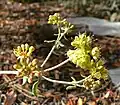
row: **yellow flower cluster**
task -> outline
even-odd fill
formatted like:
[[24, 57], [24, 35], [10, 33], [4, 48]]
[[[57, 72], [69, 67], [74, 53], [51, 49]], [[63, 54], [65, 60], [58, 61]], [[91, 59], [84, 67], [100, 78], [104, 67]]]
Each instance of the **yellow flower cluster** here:
[[84, 32], [82, 35], [81, 33], [78, 37], [77, 35], [74, 40], [74, 41], [70, 44], [76, 48], [73, 50], [69, 50], [67, 53], [68, 56], [71, 61], [78, 66], [85, 70], [89, 70], [89, 74], [90, 74], [92, 78], [86, 81], [84, 81], [84, 83], [85, 87], [89, 87], [88, 85], [90, 84], [91, 89], [92, 88], [91, 86], [95, 87], [97, 83], [98, 86], [98, 81], [101, 79], [106, 80], [108, 77], [108, 72], [106, 68], [104, 67], [104, 63], [102, 59], [100, 57], [100, 49], [97, 47], [92, 48], [91, 44], [92, 40], [91, 40], [90, 36], [86, 36], [86, 35]]
[[83, 83], [84, 87], [87, 89], [96, 90], [94, 89], [98, 88], [101, 84], [99, 80], [95, 80], [92, 78], [88, 78], [90, 79], [86, 79]]
[[38, 60], [37, 59], [33, 59], [31, 62], [29, 58], [23, 59], [23, 58], [19, 60], [20, 61], [16, 63], [18, 64], [13, 65], [13, 68], [19, 71], [19, 75], [24, 76], [26, 75], [27, 76], [33, 71], [39, 71], [38, 62]]
[[66, 20], [67, 19], [62, 19], [59, 13], [55, 13], [54, 15], [50, 15], [48, 20], [48, 24], [58, 25], [56, 26], [61, 27], [61, 30], [66, 31], [70, 30], [69, 31], [69, 32], [73, 29], [74, 25], [73, 25]]
[[17, 47], [17, 48], [13, 50], [13, 52], [17, 58], [17, 62], [14, 66], [13, 64], [13, 68], [19, 71], [19, 76], [30, 76], [30, 75], [34, 73], [32, 72], [37, 72], [38, 74], [39, 69], [38, 64], [38, 60], [36, 59], [32, 59], [31, 54], [32, 56], [32, 54], [35, 49], [33, 46], [29, 46], [28, 44], [22, 44], [22, 45]]

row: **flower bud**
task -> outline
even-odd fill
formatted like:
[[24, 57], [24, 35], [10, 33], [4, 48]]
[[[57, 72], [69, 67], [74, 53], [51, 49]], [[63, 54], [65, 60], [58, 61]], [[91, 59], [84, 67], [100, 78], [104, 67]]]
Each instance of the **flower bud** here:
[[13, 49], [13, 52], [17, 58], [19, 56], [21, 51], [21, 47], [19, 46], [18, 45], [17, 49]]
[[25, 51], [27, 52], [29, 50], [29, 46], [26, 42], [25, 47]]
[[40, 72], [38, 71], [36, 71], [35, 74], [36, 77], [39, 77], [40, 76]]
[[18, 46], [17, 49], [18, 52], [22, 52], [20, 51], [22, 50], [20, 46]]
[[31, 54], [29, 51], [27, 54], [28, 57], [32, 55]]
[[28, 79], [28, 83], [32, 83], [33, 82], [33, 78], [29, 77]]
[[22, 51], [26, 50], [25, 49], [25, 48], [24, 44], [21, 44]]
[[25, 63], [24, 59], [25, 60], [22, 56], [20, 59], [20, 64], [24, 65]]
[[14, 66], [12, 67], [20, 72], [22, 71], [22, 67], [18, 64], [14, 64], [16, 65], [12, 65]]
[[30, 46], [28, 54], [29, 52], [30, 54], [36, 49], [32, 46]]
[[32, 63], [30, 62], [28, 65], [28, 67], [31, 67]]
[[31, 67], [31, 71], [34, 71], [35, 69], [35, 67]]
[[17, 64], [13, 65], [13, 68], [16, 69], [17, 69]]
[[70, 29], [74, 28], [74, 25], [72, 25], [71, 24]]
[[32, 66], [35, 66], [38, 62], [38, 60], [37, 59], [33, 59], [32, 64]]
[[28, 65], [30, 63], [30, 59], [28, 58], [26, 58], [26, 64]]
[[98, 59], [100, 56], [100, 51], [98, 47], [95, 47], [93, 48], [91, 53], [94, 59]]

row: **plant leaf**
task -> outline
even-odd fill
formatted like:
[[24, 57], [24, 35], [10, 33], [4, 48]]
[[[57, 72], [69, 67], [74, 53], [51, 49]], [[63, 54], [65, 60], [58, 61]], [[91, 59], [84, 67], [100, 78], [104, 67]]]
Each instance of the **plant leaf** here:
[[37, 91], [38, 85], [38, 81], [37, 81], [33, 84], [32, 89], [32, 94], [36, 96], [37, 96]]
[[4, 102], [4, 105], [13, 105], [15, 102], [17, 95], [14, 91], [14, 90], [9, 91], [11, 92], [7, 92]]
[[69, 99], [66, 105], [75, 105], [72, 99]]
[[69, 90], [76, 89], [76, 86], [69, 86], [65, 88], [67, 89], [65, 90]]
[[28, 77], [26, 76], [23, 77], [22, 85], [26, 85], [24, 84], [28, 81]]
[[77, 104], [78, 105], [83, 105], [83, 102], [81, 98], [79, 98]]

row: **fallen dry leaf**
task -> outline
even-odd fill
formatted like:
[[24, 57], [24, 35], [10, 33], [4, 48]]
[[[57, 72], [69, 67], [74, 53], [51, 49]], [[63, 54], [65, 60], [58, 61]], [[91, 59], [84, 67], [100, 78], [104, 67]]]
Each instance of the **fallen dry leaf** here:
[[29, 105], [23, 102], [19, 105]]
[[12, 91], [7, 92], [4, 102], [4, 105], [12, 105], [15, 101], [17, 96], [15, 92], [13, 91], [15, 90], [10, 90]]
[[91, 105], [96, 105], [98, 104], [94, 101], [90, 101], [86, 104]]
[[83, 105], [83, 102], [81, 98], [79, 98], [77, 104], [78, 105]]
[[69, 99], [66, 105], [75, 105], [75, 104], [72, 99]]

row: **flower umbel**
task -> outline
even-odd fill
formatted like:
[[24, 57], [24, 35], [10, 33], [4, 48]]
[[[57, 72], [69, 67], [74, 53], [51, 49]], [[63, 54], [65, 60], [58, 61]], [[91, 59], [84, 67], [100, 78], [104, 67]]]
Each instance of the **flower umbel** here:
[[19, 71], [19, 75], [22, 76], [29, 76], [31, 73], [36, 72], [40, 70], [38, 66], [38, 60], [36, 59], [32, 59], [31, 54], [32, 56], [32, 54], [35, 49], [33, 46], [29, 46], [28, 44], [21, 44], [23, 45], [19, 46], [15, 49], [14, 48], [14, 53], [17, 58], [17, 62], [14, 66], [13, 64], [13, 68]]
[[101, 79], [106, 80], [108, 77], [108, 72], [106, 68], [104, 67], [104, 63], [102, 59], [100, 57], [100, 49], [97, 47], [92, 48], [91, 44], [92, 40], [91, 40], [90, 36], [86, 36], [85, 32], [84, 34], [82, 34], [78, 36], [76, 36], [74, 40], [71, 44], [71, 45], [75, 47], [75, 50], [69, 50], [67, 53], [68, 56], [71, 61], [78, 66], [85, 70], [88, 70], [89, 72], [90, 77], [91, 75], [91, 80], [90, 78], [85, 81], [83, 85], [87, 88], [91, 88], [92, 89], [98, 86], [99, 86], [100, 82]]
[[69, 31], [70, 33], [73, 28], [75, 26], [73, 25], [67, 21], [67, 20], [62, 18], [59, 13], [55, 13], [54, 15], [50, 15], [48, 20], [48, 24], [51, 24], [56, 25], [62, 29], [60, 30], [67, 32], [68, 33]]

